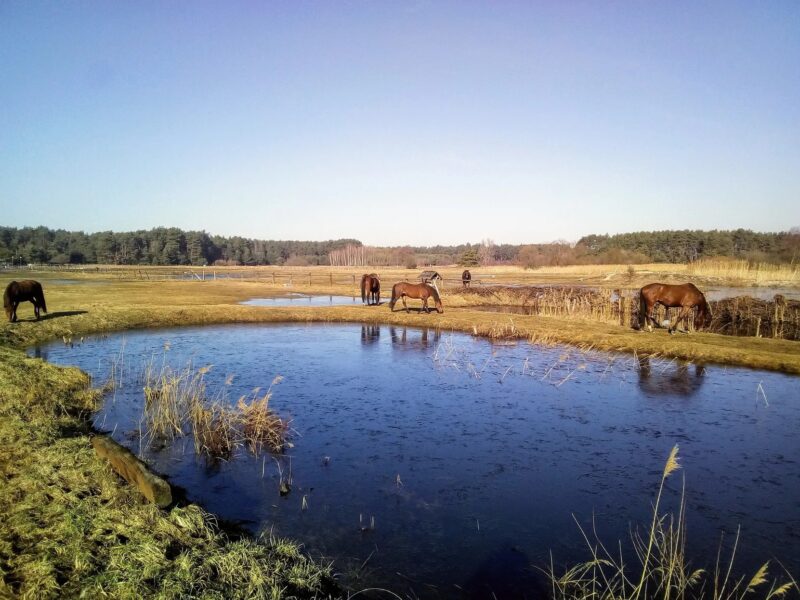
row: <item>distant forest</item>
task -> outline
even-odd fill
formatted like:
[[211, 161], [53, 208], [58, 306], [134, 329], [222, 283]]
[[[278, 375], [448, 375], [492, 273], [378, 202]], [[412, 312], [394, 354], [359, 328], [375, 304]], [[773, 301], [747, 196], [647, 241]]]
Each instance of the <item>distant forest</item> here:
[[360, 241], [353, 239], [322, 241], [284, 241], [215, 236], [202, 231], [186, 231], [176, 228], [156, 228], [148, 231], [83, 233], [49, 229], [45, 227], [26, 228], [0, 227], [0, 263], [41, 264], [217, 265], [327, 265], [343, 256], [361, 256], [368, 264], [413, 266], [455, 264], [518, 264], [529, 267], [575, 264], [667, 262], [682, 263], [710, 257], [727, 257], [758, 262], [790, 263], [800, 261], [800, 228], [778, 233], [759, 233], [742, 229], [730, 231], [697, 231], [685, 230], [585, 236], [576, 243], [561, 242], [523, 245], [495, 244], [488, 239], [478, 244], [423, 247], [364, 247]]

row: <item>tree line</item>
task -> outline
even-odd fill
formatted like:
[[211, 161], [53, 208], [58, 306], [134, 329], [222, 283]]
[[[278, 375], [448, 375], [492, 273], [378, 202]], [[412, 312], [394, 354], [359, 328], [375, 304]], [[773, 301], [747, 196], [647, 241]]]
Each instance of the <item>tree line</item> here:
[[620, 264], [654, 262], [684, 263], [711, 257], [727, 257], [758, 262], [790, 263], [800, 261], [800, 227], [786, 232], [763, 233], [742, 229], [728, 231], [674, 230], [605, 235], [594, 234], [583, 237], [576, 243], [561, 241], [545, 244], [497, 244], [487, 239], [479, 243], [444, 246], [365, 247], [360, 241], [353, 239], [321, 241], [285, 241], [216, 236], [202, 231], [186, 231], [176, 228], [156, 228], [148, 231], [83, 233], [43, 227], [25, 228], [0, 227], [0, 263], [49, 264], [211, 265], [216, 264], [245, 265], [310, 265], [349, 264], [349, 256], [358, 256], [371, 265], [398, 265], [410, 267], [459, 263], [468, 266], [495, 264], [518, 264], [528, 267], [575, 264]]
[[361, 244], [356, 240], [348, 239], [324, 241], [287, 241], [251, 239], [237, 236], [229, 237], [211, 235], [203, 231], [186, 231], [176, 228], [156, 228], [148, 231], [120, 232], [105, 231], [91, 234], [50, 229], [45, 227], [25, 228], [0, 227], [0, 263], [45, 264], [190, 265], [196, 266], [217, 264], [248, 265], [296, 264], [301, 265], [328, 264], [328, 253], [349, 244]]

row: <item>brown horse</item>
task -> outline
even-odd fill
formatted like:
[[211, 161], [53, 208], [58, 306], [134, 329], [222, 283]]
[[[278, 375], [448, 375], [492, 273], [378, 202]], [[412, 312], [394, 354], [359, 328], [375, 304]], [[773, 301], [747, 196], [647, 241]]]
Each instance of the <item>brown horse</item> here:
[[361, 282], [361, 287], [362, 303], [378, 305], [380, 304], [380, 281], [378, 276], [374, 273], [370, 274], [363, 274]]
[[646, 324], [651, 332], [653, 323], [658, 326], [653, 314], [656, 305], [660, 304], [668, 308], [680, 307], [678, 317], [670, 325], [668, 330], [671, 335], [683, 320], [688, 331], [688, 318], [691, 311], [697, 307], [694, 323], [695, 330], [710, 325], [712, 317], [712, 311], [703, 294], [697, 287], [690, 283], [675, 285], [654, 283], [644, 286], [640, 291], [639, 326], [641, 330]]
[[394, 312], [394, 307], [398, 299], [402, 299], [405, 310], [409, 312], [405, 297], [422, 300], [423, 304], [422, 310], [426, 312], [430, 312], [428, 305], [428, 298], [433, 297], [436, 309], [438, 313], [443, 313], [443, 306], [438, 292], [435, 287], [424, 283], [414, 284], [404, 282], [400, 282], [393, 285], [391, 300], [389, 304], [391, 310]]
[[462, 285], [466, 288], [470, 286], [471, 278], [471, 274], [469, 270], [464, 270], [462, 274]]
[[33, 302], [36, 319], [40, 319], [40, 309], [46, 313], [47, 309], [41, 284], [33, 280], [24, 280], [22, 281], [13, 281], [9, 283], [5, 290], [3, 299], [5, 312], [10, 322], [17, 321], [16, 311], [20, 302], [28, 301]]

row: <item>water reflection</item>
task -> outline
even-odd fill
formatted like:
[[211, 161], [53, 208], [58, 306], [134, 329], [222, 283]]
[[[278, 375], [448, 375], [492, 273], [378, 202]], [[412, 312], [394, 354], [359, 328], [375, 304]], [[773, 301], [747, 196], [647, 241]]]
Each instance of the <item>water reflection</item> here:
[[372, 344], [380, 340], [380, 326], [376, 325], [361, 325], [361, 343], [365, 345]]
[[678, 361], [662, 366], [662, 362], [654, 368], [651, 364], [650, 357], [639, 357], [638, 384], [640, 389], [648, 395], [678, 396], [689, 397], [694, 396], [702, 386], [705, 380], [706, 366], [701, 364], [694, 364], [692, 369], [692, 363], [684, 361]]
[[398, 327], [390, 326], [390, 333], [391, 341], [393, 346], [401, 346], [411, 348], [426, 348], [438, 344], [441, 338], [441, 332], [437, 329], [420, 329], [414, 328], [410, 330], [405, 327]]

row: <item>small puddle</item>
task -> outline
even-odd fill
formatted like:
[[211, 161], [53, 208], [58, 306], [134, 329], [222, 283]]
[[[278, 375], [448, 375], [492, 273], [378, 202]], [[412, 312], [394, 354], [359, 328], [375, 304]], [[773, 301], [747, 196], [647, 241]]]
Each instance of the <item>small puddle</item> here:
[[333, 295], [317, 295], [291, 294], [286, 296], [263, 298], [255, 298], [245, 301], [239, 303], [243, 305], [254, 306], [277, 307], [316, 307], [350, 305], [357, 305], [362, 303], [361, 299], [357, 297]]

